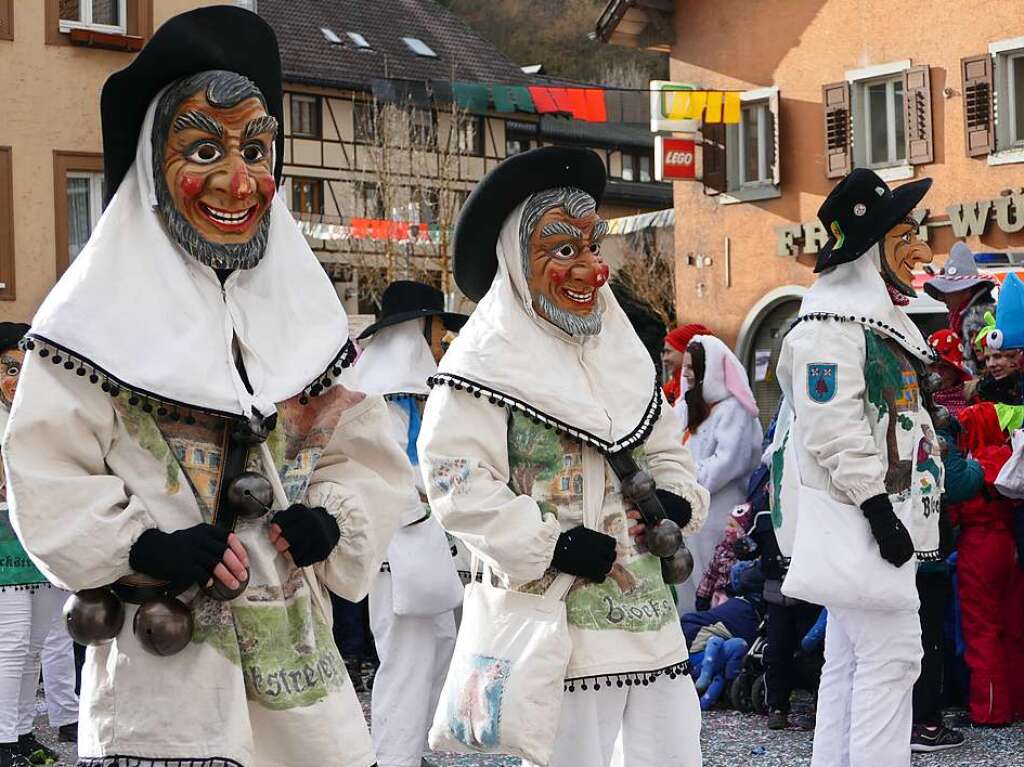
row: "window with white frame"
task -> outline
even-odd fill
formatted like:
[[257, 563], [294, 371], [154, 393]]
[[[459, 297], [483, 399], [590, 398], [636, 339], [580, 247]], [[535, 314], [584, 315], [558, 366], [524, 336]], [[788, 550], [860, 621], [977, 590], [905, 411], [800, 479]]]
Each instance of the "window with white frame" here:
[[636, 181], [646, 183], [652, 181], [652, 153], [642, 150], [623, 150], [621, 154], [621, 168], [619, 176], [623, 181]]
[[912, 66], [909, 59], [846, 71], [846, 80], [849, 85], [850, 110], [852, 121], [850, 140], [853, 166], [879, 170], [889, 168], [909, 168], [910, 164], [907, 155], [907, 144], [905, 76]]
[[863, 110], [862, 129], [858, 138], [863, 142], [865, 167], [882, 168], [905, 164], [906, 158], [906, 138], [904, 120], [904, 104], [903, 77], [899, 75], [878, 80], [866, 81], [858, 84], [861, 89]]
[[[993, 103], [995, 115], [995, 149], [1000, 152], [1010, 150], [1016, 153], [1024, 149], [1024, 37], [991, 45], [994, 58], [994, 79], [995, 91]], [[1015, 44], [1017, 48], [1006, 48]]]
[[772, 182], [771, 168], [773, 151], [772, 120], [767, 101], [744, 105], [741, 109], [741, 119], [737, 128], [738, 134], [737, 142], [738, 158], [737, 167], [739, 176], [738, 180], [740, 187], [757, 186]]
[[290, 109], [291, 131], [293, 136], [309, 138], [320, 138], [321, 132], [320, 101], [318, 96], [293, 94], [290, 98]]
[[59, 30], [66, 33], [75, 28], [86, 28], [108, 33], [125, 34], [127, 26], [127, 0], [59, 0]]
[[429, 109], [413, 108], [410, 112], [410, 138], [413, 146], [421, 148], [429, 148], [434, 146], [436, 133], [435, 127], [435, 113]]
[[66, 177], [67, 211], [69, 264], [79, 254], [88, 241], [101, 215], [104, 192], [104, 178], [102, 173], [80, 172], [68, 172]]
[[[729, 124], [706, 124], [702, 126], [702, 133], [707, 139], [704, 143], [704, 186], [725, 194], [722, 202], [741, 202], [778, 197], [780, 192], [778, 129], [779, 97], [777, 88], [769, 87], [740, 93], [741, 105], [739, 122]], [[718, 169], [713, 176], [709, 169], [713, 166]], [[718, 134], [716, 139], [707, 138], [713, 134]]]
[[458, 144], [460, 152], [471, 155], [479, 156], [484, 154], [484, 126], [482, 117], [475, 115], [462, 115], [458, 120]]
[[1008, 85], [1006, 105], [1008, 113], [1009, 143], [1016, 147], [1024, 145], [1024, 51], [1020, 51], [1006, 57], [1006, 64]]

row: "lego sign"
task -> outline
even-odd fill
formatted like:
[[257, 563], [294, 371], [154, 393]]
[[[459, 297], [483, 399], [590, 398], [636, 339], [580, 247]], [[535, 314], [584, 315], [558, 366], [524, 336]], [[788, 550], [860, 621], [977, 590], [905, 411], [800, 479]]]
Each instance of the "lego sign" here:
[[657, 181], [696, 180], [696, 159], [695, 141], [691, 139], [674, 138], [661, 136], [655, 136], [655, 176]]

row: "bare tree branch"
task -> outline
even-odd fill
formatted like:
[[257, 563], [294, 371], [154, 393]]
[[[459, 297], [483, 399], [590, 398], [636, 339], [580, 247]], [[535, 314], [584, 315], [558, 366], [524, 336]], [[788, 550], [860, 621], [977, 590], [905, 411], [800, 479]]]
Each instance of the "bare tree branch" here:
[[658, 229], [645, 229], [624, 236], [627, 240], [627, 256], [614, 277], [638, 303], [642, 304], [668, 328], [676, 323], [675, 261], [671, 249], [659, 243]]

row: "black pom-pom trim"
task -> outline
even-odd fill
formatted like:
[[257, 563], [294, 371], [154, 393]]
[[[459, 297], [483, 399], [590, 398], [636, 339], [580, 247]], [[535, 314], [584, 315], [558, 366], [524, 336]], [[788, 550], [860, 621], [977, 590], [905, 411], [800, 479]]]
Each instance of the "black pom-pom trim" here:
[[662, 677], [666, 676], [673, 680], [681, 676], [689, 675], [691, 670], [690, 660], [688, 659], [679, 663], [652, 671], [630, 672], [615, 674], [602, 674], [593, 676], [569, 678], [564, 681], [563, 688], [565, 692], [575, 692], [577, 685], [581, 691], [592, 690], [597, 691], [603, 687], [611, 687], [613, 683], [617, 687], [648, 686]]
[[308, 405], [311, 397], [317, 397], [334, 384], [336, 378], [340, 376], [343, 370], [353, 364], [357, 355], [357, 350], [354, 343], [349, 338], [332, 362], [326, 367], [324, 372], [316, 377], [311, 384], [304, 389], [300, 395], [298, 400], [301, 405]]
[[[130, 386], [109, 373], [89, 359], [47, 339], [37, 336], [27, 336], [21, 343], [21, 348], [27, 351], [37, 351], [40, 358], [49, 358], [54, 365], [63, 364], [64, 369], [75, 372], [76, 376], [85, 378], [87, 374], [89, 383], [97, 386], [113, 398], [118, 398], [124, 392], [128, 393], [127, 404], [133, 407], [140, 406], [147, 413], [153, 412], [155, 403], [160, 405], [156, 413], [161, 417], [169, 417], [173, 420], [181, 420], [181, 412], [198, 412], [221, 417], [236, 418], [235, 414], [197, 407], [159, 396], [139, 388]], [[196, 423], [193, 418], [185, 423]]]
[[610, 442], [571, 425], [537, 409], [525, 402], [467, 378], [445, 373], [439, 373], [427, 380], [431, 387], [445, 385], [459, 392], [464, 390], [478, 398], [486, 394], [488, 403], [499, 407], [513, 409], [522, 413], [533, 422], [552, 430], [559, 434], [568, 436], [593, 447], [603, 454], [613, 453], [634, 448], [646, 441], [660, 416], [662, 400], [661, 388], [655, 380], [653, 394], [645, 412], [640, 421], [630, 433], [616, 442]]
[[937, 357], [936, 351], [928, 346], [921, 347], [911, 343], [902, 332], [887, 324], [873, 318], [857, 317], [852, 315], [848, 316], [831, 313], [820, 312], [801, 315], [794, 321], [793, 326], [801, 322], [831, 320], [839, 322], [854, 322], [860, 324], [867, 323], [872, 329], [876, 327], [887, 335], [895, 340], [907, 350], [928, 360], [936, 361]]

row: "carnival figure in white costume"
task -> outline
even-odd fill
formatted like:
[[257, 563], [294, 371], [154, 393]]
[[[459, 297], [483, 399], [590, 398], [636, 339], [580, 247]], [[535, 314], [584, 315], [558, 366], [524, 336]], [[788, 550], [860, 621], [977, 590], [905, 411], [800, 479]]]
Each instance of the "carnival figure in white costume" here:
[[[463, 209], [455, 234], [455, 277], [464, 294], [480, 303], [439, 366], [424, 415], [419, 452], [431, 507], [448, 530], [492, 567], [509, 589], [538, 592], [560, 572], [578, 576], [566, 599], [572, 653], [566, 673], [559, 728], [549, 764], [553, 767], [608, 767], [620, 736], [625, 767], [661, 764], [694, 767], [700, 764], [700, 714], [678, 618], [659, 558], [648, 552], [640, 510], [624, 499], [618, 475], [633, 478], [638, 464], [653, 476], [663, 511], [688, 534], [697, 531], [707, 514], [707, 493], [695, 480], [692, 460], [682, 444], [678, 421], [665, 404], [651, 359], [607, 286], [608, 270], [599, 253], [607, 225], [595, 213], [607, 178], [600, 158], [588, 150], [547, 147], [508, 158], [479, 183]], [[462, 720], [475, 723], [474, 710], [496, 714], [491, 698], [484, 709], [467, 698]], [[497, 688], [480, 670], [479, 690]], [[485, 739], [476, 728], [462, 742]]]
[[778, 368], [779, 383], [794, 415], [791, 428], [776, 437], [774, 511], [781, 519], [780, 544], [793, 558], [782, 589], [785, 594], [825, 606], [829, 612], [812, 760], [813, 767], [907, 767], [911, 763], [912, 689], [919, 673], [922, 648], [914, 560], [938, 558], [938, 523], [943, 474], [923, 373], [934, 354], [902, 307], [913, 294], [913, 267], [931, 261], [931, 252], [918, 236], [918, 224], [910, 214], [932, 184], [927, 178], [891, 190], [872, 170], [856, 169], [835, 187], [818, 212], [830, 237], [815, 268], [821, 274], [804, 299], [796, 324], [783, 341]]
[[25, 340], [26, 358], [3, 449], [14, 527], [33, 561], [50, 581], [76, 592], [65, 611], [71, 634], [89, 645], [83, 674], [79, 750], [80, 767], [293, 767], [302, 763], [367, 767], [376, 761], [358, 700], [333, 640], [328, 589], [355, 601], [366, 595], [399, 519], [419, 504], [407, 459], [394, 440], [385, 401], [333, 384], [355, 354], [338, 296], [276, 192], [282, 161], [280, 60], [274, 33], [258, 15], [227, 5], [190, 11], [165, 23], [129, 67], [111, 76], [102, 93], [107, 207], [88, 244], [42, 305]]
[[381, 316], [356, 339], [365, 347], [353, 370], [352, 387], [367, 394], [380, 394], [387, 400], [395, 437], [415, 470], [416, 490], [424, 503], [407, 511], [388, 548], [386, 560], [371, 589], [369, 599], [370, 624], [380, 662], [373, 684], [371, 703], [371, 732], [380, 767], [420, 767], [428, 732], [454, 648], [456, 629], [454, 610], [461, 602], [463, 590], [449, 541], [426, 502], [417, 449], [423, 407], [429, 391], [428, 382], [454, 334], [465, 324], [467, 316], [445, 311], [442, 291], [419, 282], [399, 281], [388, 286], [381, 298]]

